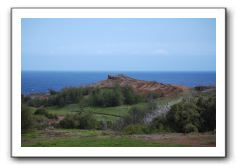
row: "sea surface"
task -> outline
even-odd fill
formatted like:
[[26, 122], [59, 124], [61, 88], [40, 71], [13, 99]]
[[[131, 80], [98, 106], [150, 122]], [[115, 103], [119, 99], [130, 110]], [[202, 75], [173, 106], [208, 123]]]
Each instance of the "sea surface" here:
[[216, 72], [93, 72], [57, 71], [22, 71], [22, 87], [21, 85], [22, 94], [39, 93], [44, 92], [48, 92], [49, 89], [57, 90], [58, 91], [66, 87], [77, 87], [95, 83], [99, 81], [107, 79], [108, 74], [115, 75], [119, 74], [123, 74], [136, 79], [143, 80], [151, 81], [155, 81], [163, 83], [182, 85], [190, 87], [201, 85], [214, 85], [215, 87], [216, 81]]

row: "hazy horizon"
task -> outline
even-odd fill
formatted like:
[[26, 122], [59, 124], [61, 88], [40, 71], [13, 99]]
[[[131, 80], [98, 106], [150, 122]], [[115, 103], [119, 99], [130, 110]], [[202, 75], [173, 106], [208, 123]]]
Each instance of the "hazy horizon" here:
[[161, 71], [157, 70], [98, 70], [100, 71], [96, 70], [22, 70], [22, 72], [216, 72], [216, 70], [162, 70], [164, 71], [160, 70]]

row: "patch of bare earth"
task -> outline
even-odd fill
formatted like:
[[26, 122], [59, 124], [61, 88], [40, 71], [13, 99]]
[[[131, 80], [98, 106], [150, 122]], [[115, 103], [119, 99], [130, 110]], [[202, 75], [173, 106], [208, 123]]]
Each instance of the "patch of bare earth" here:
[[192, 147], [215, 147], [216, 145], [216, 135], [211, 133], [198, 133], [192, 134], [174, 133], [169, 133], [165, 134], [160, 134], [142, 135], [132, 135], [132, 138], [145, 140], [150, 141], [154, 141], [158, 142], [162, 144], [179, 144], [186, 145]]
[[116, 86], [114, 85], [119, 85], [120, 87], [124, 87], [128, 86], [132, 87], [135, 92], [142, 94], [156, 93], [163, 96], [175, 96], [189, 90], [189, 88], [184, 86], [179, 85], [165, 84], [157, 82], [151, 81], [138, 80], [124, 75], [120, 75], [114, 76], [108, 75], [108, 79], [104, 80], [92, 85], [91, 87], [100, 88], [110, 88]]

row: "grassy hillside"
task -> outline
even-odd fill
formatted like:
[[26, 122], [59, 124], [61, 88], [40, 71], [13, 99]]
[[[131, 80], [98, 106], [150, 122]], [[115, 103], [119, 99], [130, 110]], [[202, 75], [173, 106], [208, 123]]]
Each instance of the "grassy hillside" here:
[[[117, 85], [111, 88], [66, 88], [59, 92], [54, 91], [47, 95], [41, 94], [37, 95], [22, 97], [22, 113], [21, 117], [22, 125], [22, 146], [58, 146], [77, 147], [81, 146], [86, 147], [114, 146], [127, 147], [143, 146], [145, 147], [152, 146], [156, 147], [169, 146], [215, 146], [215, 117], [216, 113], [215, 94], [215, 88], [211, 87], [200, 87], [188, 90], [181, 94], [169, 96], [162, 96], [155, 93], [147, 93], [143, 95], [137, 93], [130, 87], [121, 87]], [[155, 84], [157, 88], [159, 84]]]

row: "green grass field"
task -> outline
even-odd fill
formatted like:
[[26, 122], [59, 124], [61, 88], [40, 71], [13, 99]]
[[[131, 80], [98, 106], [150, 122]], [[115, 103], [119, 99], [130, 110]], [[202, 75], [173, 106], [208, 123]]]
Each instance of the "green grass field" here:
[[107, 131], [97, 130], [91, 130], [69, 129], [53, 129], [51, 130], [37, 130], [30, 132], [22, 134], [22, 146], [25, 147], [180, 147], [203, 146], [215, 146], [215, 135], [211, 134], [174, 134], [170, 133], [166, 134], [146, 134], [128, 135], [124, 135], [118, 132], [106, 130]]
[[[82, 109], [79, 104], [73, 104], [62, 107], [53, 106], [49, 107], [46, 107], [46, 110], [50, 113], [57, 115], [61, 115], [66, 116], [64, 115], [76, 113], [81, 111], [81, 110], [93, 113], [98, 121], [104, 120], [107, 121], [112, 121], [112, 122], [117, 120], [121, 117], [128, 115], [128, 113], [132, 106], [144, 107], [149, 103], [137, 103], [139, 104], [131, 105], [124, 105], [113, 107], [85, 107]], [[174, 97], [172, 98], [161, 98], [156, 100], [157, 104], [157, 107], [160, 107], [168, 105], [172, 105], [180, 101], [181, 101], [182, 97]]]
[[43, 131], [36, 131], [28, 133], [22, 134], [22, 146], [25, 147], [106, 147], [104, 146], [111, 147], [165, 147], [163, 146], [170, 147], [178, 147], [187, 146], [189, 145], [177, 144], [163, 144], [156, 141], [150, 141], [138, 139], [135, 139], [134, 137], [123, 135], [117, 134], [114, 132], [109, 131], [87, 130], [82, 130], [70, 129], [66, 130], [62, 129], [55, 129], [57, 130]]

